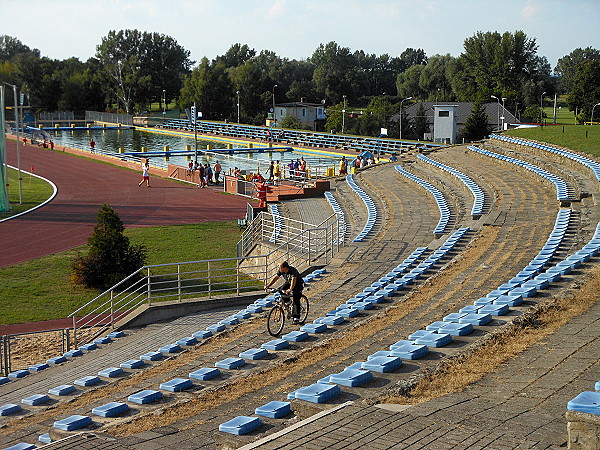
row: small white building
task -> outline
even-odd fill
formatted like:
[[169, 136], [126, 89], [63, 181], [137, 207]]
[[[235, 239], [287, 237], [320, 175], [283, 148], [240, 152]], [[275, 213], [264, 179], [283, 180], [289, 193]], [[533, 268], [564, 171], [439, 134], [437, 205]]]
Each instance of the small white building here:
[[318, 103], [298, 102], [286, 103], [276, 104], [274, 112], [274, 123], [270, 123], [270, 117], [267, 121], [267, 126], [277, 126], [285, 116], [290, 115], [298, 120], [304, 128], [313, 130], [314, 131], [322, 131], [327, 117], [326, 117], [323, 105]]
[[434, 142], [438, 142], [454, 144], [456, 140], [457, 128], [456, 111], [459, 105], [434, 105], [434, 128], [433, 132], [434, 136]]

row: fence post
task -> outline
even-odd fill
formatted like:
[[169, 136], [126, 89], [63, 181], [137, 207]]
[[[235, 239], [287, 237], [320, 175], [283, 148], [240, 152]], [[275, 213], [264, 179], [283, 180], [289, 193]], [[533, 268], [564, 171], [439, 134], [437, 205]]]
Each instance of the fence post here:
[[240, 278], [240, 271], [241, 261], [238, 261], [236, 265], [236, 293], [239, 297], [240, 293], [240, 288], [239, 284]]
[[210, 259], [207, 263], [207, 273], [208, 291], [208, 297], [211, 298], [212, 298], [211, 281]]
[[4, 350], [5, 370], [5, 374], [8, 375], [11, 371], [10, 349], [10, 336], [6, 335], [2, 337], [4, 338], [4, 344], [4, 346], [3, 344]]
[[73, 318], [73, 322], [74, 340], [74, 345], [77, 346], [77, 336], [76, 321], [76, 317], [74, 314]]
[[148, 268], [147, 271], [147, 294], [148, 306], [150, 306], [151, 302], [151, 277], [150, 268]]
[[181, 267], [179, 263], [177, 266], [177, 271], [178, 289], [178, 301], [180, 302], [182, 301], [181, 288]]
[[114, 290], [111, 290], [110, 305], [110, 314], [111, 328], [114, 329]]

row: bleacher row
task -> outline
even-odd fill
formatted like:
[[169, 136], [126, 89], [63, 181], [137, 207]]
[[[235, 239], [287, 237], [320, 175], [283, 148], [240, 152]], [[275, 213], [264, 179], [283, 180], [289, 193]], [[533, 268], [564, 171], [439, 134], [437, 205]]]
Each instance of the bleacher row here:
[[396, 165], [395, 168], [397, 172], [422, 186], [433, 195], [440, 212], [440, 218], [433, 232], [436, 234], [444, 233], [450, 219], [450, 209], [444, 195], [435, 187], [429, 183], [406, 170], [401, 165]]
[[[454, 336], [463, 336], [472, 333], [475, 326], [483, 326], [490, 323], [494, 317], [507, 314], [511, 308], [520, 305], [524, 298], [536, 295], [538, 289], [549, 288], [549, 283], [559, 281], [562, 275], [600, 253], [600, 222], [597, 226], [595, 234], [582, 249], [555, 264], [549, 264], [568, 228], [571, 210], [560, 210], [553, 229], [546, 244], [534, 259], [517, 276], [458, 312], [446, 315], [442, 321], [436, 321], [409, 335], [407, 340], [401, 340], [391, 345], [388, 350], [378, 351], [368, 356], [366, 361], [359, 361], [345, 368], [342, 372], [330, 375], [288, 394], [287, 400], [297, 399], [318, 403], [330, 401], [342, 393], [340, 386], [352, 387], [364, 385], [372, 379], [372, 372], [384, 373], [393, 371], [402, 366], [402, 359], [412, 360], [421, 358], [429, 352], [429, 347], [436, 348], [442, 347], [452, 342]], [[422, 263], [396, 281], [394, 277], [404, 273], [408, 265], [412, 265], [427, 248], [419, 248], [394, 270], [327, 315], [337, 316], [343, 310], [343, 317], [347, 317], [346, 312], [363, 304], [368, 297], [374, 299], [392, 296], [397, 287], [403, 288], [415, 280], [409, 274], [419, 276], [431, 268], [469, 229], [463, 228], [454, 233], [439, 250], [435, 252]], [[221, 431], [239, 435], [250, 433], [262, 425], [260, 417], [239, 416], [219, 426]], [[584, 392], [569, 403], [569, 409], [600, 414], [600, 393]], [[281, 418], [291, 413], [291, 402], [273, 401], [256, 409], [254, 414], [272, 418]]]
[[545, 144], [538, 143], [523, 139], [510, 137], [508, 136], [491, 134], [489, 138], [507, 142], [539, 149], [547, 151], [575, 161], [589, 168], [594, 174], [597, 180], [600, 181], [600, 163], [592, 160], [584, 156], [559, 148]]
[[[352, 136], [287, 129], [269, 128], [264, 127], [229, 123], [222, 123], [203, 121], [198, 121], [196, 125], [198, 132], [204, 134], [209, 134], [257, 140], [266, 140], [266, 132], [271, 131], [270, 141], [290, 145], [353, 150], [357, 152], [369, 151], [373, 153], [379, 152], [396, 154], [416, 146], [423, 149], [440, 147], [440, 144], [421, 143], [417, 145], [413, 142], [390, 139]], [[158, 128], [190, 131], [194, 130], [187, 119], [171, 119], [160, 124]]]
[[[454, 248], [470, 229], [462, 228], [452, 234], [441, 247], [419, 263], [424, 254], [428, 251], [427, 247], [419, 247], [388, 273], [322, 317], [318, 318], [311, 324], [306, 324], [298, 331], [292, 332], [267, 344], [272, 346], [279, 345], [288, 346], [288, 339], [296, 342], [308, 339], [308, 333], [321, 333], [327, 330], [327, 326], [338, 325], [364, 311], [393, 298], [396, 292], [406, 289], [418, 279], [434, 269]], [[292, 412], [290, 400], [297, 399], [315, 403], [324, 403], [337, 397], [341, 392], [340, 386], [353, 387], [363, 385], [373, 378], [372, 372], [385, 373], [398, 369], [402, 364], [402, 359], [414, 360], [422, 357], [428, 353], [428, 346], [409, 340], [401, 340], [391, 345], [389, 351], [381, 351], [369, 356], [366, 361], [355, 362], [339, 373], [329, 375], [308, 386], [302, 387], [288, 394], [286, 401], [274, 400], [255, 409], [254, 414], [269, 418], [280, 418], [288, 415]], [[261, 417], [239, 416], [220, 425], [218, 430], [237, 435], [247, 434], [262, 426]]]
[[377, 220], [377, 209], [371, 197], [356, 183], [352, 174], [348, 174], [346, 177], [346, 181], [351, 188], [359, 197], [363, 202], [367, 209], [367, 220], [361, 232], [354, 238], [352, 242], [362, 242], [369, 234], [372, 230]]
[[569, 201], [571, 198], [567, 184], [563, 179], [539, 167], [525, 161], [510, 157], [486, 150], [481, 149], [475, 146], [468, 146], [469, 150], [482, 154], [486, 156], [509, 162], [522, 167], [548, 180], [554, 184], [557, 193], [556, 196], [558, 201]]
[[453, 175], [466, 185], [471, 192], [474, 198], [473, 205], [471, 209], [471, 216], [479, 216], [483, 214], [483, 210], [485, 198], [483, 190], [469, 177], [455, 168], [451, 167], [427, 157], [422, 154], [418, 154], [417, 158], [424, 162], [428, 163]]
[[269, 204], [269, 208], [273, 217], [274, 223], [273, 230], [269, 239], [270, 242], [275, 243], [280, 239], [281, 232], [282, 228], [282, 217], [279, 210], [279, 206], [274, 203]]
[[337, 201], [331, 192], [327, 191], [324, 194], [326, 199], [335, 213], [337, 217], [339, 225], [338, 228], [339, 232], [338, 237], [338, 243], [343, 245], [347, 231], [347, 226], [344, 213], [342, 209]]

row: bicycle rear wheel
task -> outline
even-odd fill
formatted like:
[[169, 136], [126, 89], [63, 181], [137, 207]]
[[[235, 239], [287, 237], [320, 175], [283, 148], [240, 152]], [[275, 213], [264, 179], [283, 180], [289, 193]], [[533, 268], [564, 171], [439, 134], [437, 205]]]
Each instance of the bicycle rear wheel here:
[[267, 322], [267, 327], [268, 331], [271, 336], [279, 336], [284, 328], [285, 320], [285, 311], [281, 306], [277, 305], [270, 310], [268, 315]]
[[307, 318], [309, 310], [309, 303], [307, 297], [303, 294], [300, 299], [300, 312], [299, 319], [301, 324], [304, 324]]

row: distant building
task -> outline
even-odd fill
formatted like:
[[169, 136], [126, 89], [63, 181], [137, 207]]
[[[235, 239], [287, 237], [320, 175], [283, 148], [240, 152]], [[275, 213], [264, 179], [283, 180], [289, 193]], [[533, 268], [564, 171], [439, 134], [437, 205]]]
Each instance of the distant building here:
[[[431, 130], [434, 131], [434, 106], [455, 106], [456, 133], [460, 134], [466, 120], [471, 114], [473, 107], [473, 103], [467, 102], [418, 102], [404, 107], [403, 111], [406, 113], [408, 119], [414, 121], [419, 109], [419, 105], [423, 105], [428, 124]], [[501, 129], [504, 122], [505, 129], [509, 128], [509, 124], [519, 124], [520, 122], [516, 117], [505, 108], [503, 108], [501, 103], [496, 102], [484, 103], [483, 108], [489, 119], [489, 125], [494, 129]], [[393, 122], [398, 122], [399, 118], [399, 112], [389, 119]]]
[[290, 115], [298, 120], [302, 124], [303, 128], [315, 131], [323, 131], [326, 118], [323, 105], [319, 103], [297, 102], [291, 102], [289, 103], [281, 103], [275, 105], [274, 118], [274, 124], [273, 121], [273, 117], [270, 113], [267, 122], [267, 126], [277, 126], [285, 116]]
[[434, 105], [434, 121], [433, 132], [434, 142], [438, 142], [450, 144], [454, 144], [456, 141], [457, 130], [456, 115], [458, 105]]

